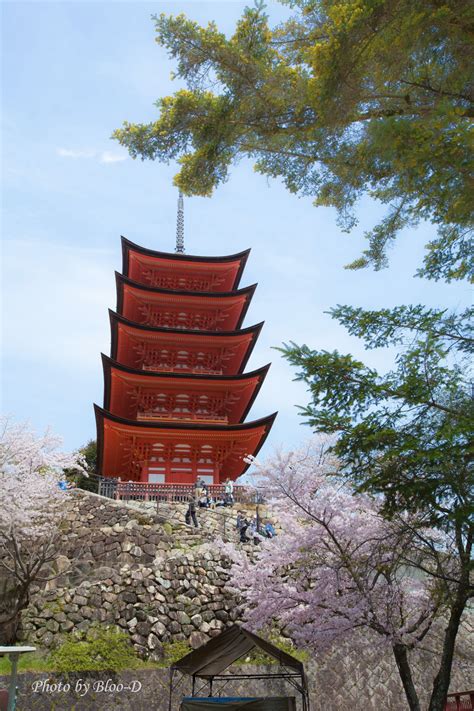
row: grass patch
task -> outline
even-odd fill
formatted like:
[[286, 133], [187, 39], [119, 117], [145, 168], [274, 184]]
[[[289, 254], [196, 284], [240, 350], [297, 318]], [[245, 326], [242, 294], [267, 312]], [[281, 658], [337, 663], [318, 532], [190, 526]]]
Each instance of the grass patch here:
[[[51, 655], [44, 652], [38, 651], [33, 653], [29, 653], [21, 655], [18, 666], [18, 673], [40, 673], [45, 672], [58, 673], [63, 671], [55, 662]], [[146, 661], [139, 659], [135, 659], [132, 667], [127, 666], [122, 669], [156, 669], [166, 666], [162, 661]], [[0, 657], [0, 676], [9, 676], [11, 672], [11, 665], [9, 659], [5, 657]], [[95, 671], [92, 667], [80, 671]], [[70, 673], [79, 669], [69, 669]], [[114, 671], [108, 668], [107, 671]]]
[[[19, 672], [37, 672], [50, 671], [51, 669], [50, 663], [46, 655], [39, 650], [34, 652], [23, 654], [20, 656], [17, 667]], [[0, 658], [0, 675], [9, 675], [11, 671], [11, 664], [9, 658], [5, 655]]]

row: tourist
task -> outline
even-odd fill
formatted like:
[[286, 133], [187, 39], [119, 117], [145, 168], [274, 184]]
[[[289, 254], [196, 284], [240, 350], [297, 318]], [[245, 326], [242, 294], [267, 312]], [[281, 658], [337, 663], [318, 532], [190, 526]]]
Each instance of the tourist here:
[[265, 524], [264, 529], [264, 535], [269, 538], [272, 538], [276, 536], [276, 531], [271, 521], [267, 521]]
[[237, 516], [236, 525], [237, 530], [239, 534], [240, 542], [243, 543], [248, 542], [249, 539], [245, 536], [249, 523], [249, 522], [245, 516], [245, 513], [239, 509]]
[[194, 492], [194, 496], [197, 501], [201, 498], [202, 494], [201, 480], [197, 480], [195, 485]]
[[241, 543], [246, 543], [250, 540], [247, 536], [246, 533], [249, 526], [249, 522], [245, 515], [244, 511], [239, 511], [238, 513], [236, 525], [239, 534], [239, 538]]
[[64, 491], [69, 490], [76, 487], [76, 483], [63, 479], [58, 481], [58, 487], [62, 490]]
[[210, 503], [212, 498], [209, 493], [209, 489], [208, 484], [201, 480], [202, 482], [202, 494], [200, 502], [200, 506], [205, 507], [203, 508], [208, 508], [210, 507]]
[[244, 520], [245, 520], [245, 515], [243, 511], [242, 510], [238, 510], [237, 514], [236, 525], [237, 530], [240, 531], [241, 528]]
[[227, 478], [227, 479], [225, 483], [225, 500], [228, 505], [232, 506], [234, 502], [234, 494], [233, 496], [234, 489], [234, 485], [230, 478]]
[[198, 501], [199, 508], [208, 508], [209, 506], [208, 497], [204, 490]]
[[248, 534], [253, 540], [254, 545], [258, 545], [262, 539], [261, 532], [257, 524], [257, 518], [255, 517], [249, 525], [247, 530]]
[[196, 515], [196, 500], [194, 496], [191, 496], [189, 500], [188, 508], [185, 515], [185, 521], [186, 525], [191, 525], [191, 518], [195, 527], [198, 527], [198, 523]]

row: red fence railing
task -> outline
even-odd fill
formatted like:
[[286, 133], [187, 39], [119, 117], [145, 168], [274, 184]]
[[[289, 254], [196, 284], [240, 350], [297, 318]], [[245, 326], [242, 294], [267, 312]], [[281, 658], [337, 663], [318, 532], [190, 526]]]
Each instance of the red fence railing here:
[[445, 707], [445, 711], [474, 711], [474, 690], [469, 691], [452, 693], [447, 695], [447, 701]]
[[[190, 496], [194, 495], [196, 490], [195, 485], [191, 484], [176, 484], [156, 483], [134, 482], [124, 482], [115, 480], [114, 483], [113, 498], [120, 500], [164, 501], [187, 502]], [[254, 496], [254, 492], [246, 487], [234, 485], [233, 494], [234, 503], [249, 503], [253, 502]], [[209, 485], [207, 488], [209, 495], [217, 502], [225, 500], [225, 487], [222, 485]]]

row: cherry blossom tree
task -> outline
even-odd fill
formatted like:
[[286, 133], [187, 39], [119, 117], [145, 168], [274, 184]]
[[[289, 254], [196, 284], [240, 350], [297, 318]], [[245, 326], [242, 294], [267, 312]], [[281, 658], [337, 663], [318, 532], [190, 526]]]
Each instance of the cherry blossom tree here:
[[15, 423], [8, 417], [1, 417], [0, 423], [0, 582], [2, 589], [2, 604], [0, 608], [0, 642], [10, 643], [16, 639], [21, 611], [28, 605], [31, 586], [36, 582], [50, 578], [54, 562], [60, 553], [59, 547], [60, 525], [65, 509], [64, 505], [68, 494], [67, 488], [61, 488], [63, 481], [65, 487], [64, 469], [83, 466], [76, 453], [65, 453], [59, 450], [62, 440], [48, 429], [42, 436], [37, 436], [26, 423], [21, 424]]
[[[229, 543], [222, 545], [232, 561], [231, 584], [242, 592], [247, 604], [247, 623], [255, 629], [275, 623], [299, 645], [321, 652], [350, 639], [353, 646], [370, 644], [390, 649], [393, 654], [411, 711], [420, 711], [420, 703], [410, 664], [409, 652], [421, 644], [432, 627], [449, 608], [460, 573], [454, 543], [437, 531], [429, 529], [422, 519], [408, 514], [398, 515], [389, 520], [382, 513], [383, 497], [376, 498], [354, 493], [338, 474], [338, 462], [327, 453], [327, 441], [316, 439], [305, 450], [279, 454], [265, 464], [256, 464], [262, 487], [282, 529], [277, 539], [263, 539], [253, 556]], [[430, 704], [430, 711], [440, 711], [444, 706]]]

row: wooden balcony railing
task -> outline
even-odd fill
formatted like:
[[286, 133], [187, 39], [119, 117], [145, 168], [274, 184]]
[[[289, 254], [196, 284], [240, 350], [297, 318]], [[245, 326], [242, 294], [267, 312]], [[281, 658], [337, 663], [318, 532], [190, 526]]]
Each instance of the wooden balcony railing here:
[[[127, 482], [101, 477], [98, 486], [98, 494], [119, 500], [131, 500], [144, 501], [187, 502], [190, 496], [195, 495], [195, 484], [177, 484], [134, 482]], [[233, 497], [235, 503], [253, 503], [255, 498], [255, 491], [247, 487], [234, 485]], [[207, 489], [210, 495], [216, 501], [225, 499], [225, 485], [208, 485]]]
[[228, 424], [228, 416], [212, 415], [208, 415], [196, 413], [175, 413], [137, 412], [137, 419], [141, 421], [152, 421], [156, 420], [165, 421], [195, 422], [213, 424]]
[[445, 711], [474, 711], [474, 690], [469, 691], [452, 693], [447, 695], [447, 701], [445, 707]]

